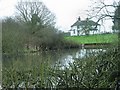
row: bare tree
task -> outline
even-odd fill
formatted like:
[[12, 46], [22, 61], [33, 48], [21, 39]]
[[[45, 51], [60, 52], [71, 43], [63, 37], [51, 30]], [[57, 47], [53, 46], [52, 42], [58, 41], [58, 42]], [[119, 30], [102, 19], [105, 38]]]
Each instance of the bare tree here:
[[[97, 23], [98, 22], [102, 21], [103, 22], [107, 19], [109, 19], [113, 21], [114, 26], [113, 30], [114, 29], [117, 31], [118, 35], [118, 44], [117, 47], [118, 45], [117, 49], [115, 46], [115, 50], [116, 48], [117, 50], [116, 49], [117, 53], [115, 53], [117, 57], [119, 57], [119, 53], [118, 53], [120, 50], [120, 40], [119, 42], [120, 38], [120, 1], [118, 0], [119, 1], [115, 0], [112, 0], [114, 1], [110, 4], [106, 3], [107, 0], [99, 0], [99, 2], [95, 2], [95, 6], [93, 8], [91, 13], [89, 12], [90, 19], [91, 18], [96, 18], [97, 19]], [[120, 84], [120, 78], [119, 80], [120, 75], [117, 73], [119, 73], [119, 68], [115, 68], [118, 69], [116, 72], [115, 70], [116, 75], [114, 75], [114, 78], [117, 78], [116, 83], [116, 85], [115, 90], [118, 90], [120, 85], [119, 82]], [[114, 71], [112, 71], [110, 72], [114, 73]], [[118, 59], [116, 58], [116, 60], [120, 60]], [[119, 67], [119, 64], [115, 64], [118, 65]]]
[[96, 0], [98, 1], [94, 0], [96, 1], [92, 0], [90, 0], [94, 2], [91, 7], [93, 8], [89, 10], [88, 11], [88, 15], [90, 19], [93, 18], [91, 19], [96, 19], [98, 23], [99, 22], [101, 21], [103, 23], [101, 23], [102, 25], [105, 20], [110, 20], [114, 21], [115, 18], [118, 18], [116, 17], [115, 16], [115, 11], [118, 7], [119, 6], [119, 2], [117, 0], [113, 0], [111, 3], [107, 3], [111, 1], [106, 0]]
[[[98, 20], [105, 19], [107, 17], [113, 17], [114, 15], [114, 11], [117, 7], [118, 6], [117, 2], [113, 1], [115, 2], [109, 4], [105, 1], [107, 0], [97, 0], [97, 2], [93, 2], [93, 5], [92, 3], [93, 6], [90, 6], [93, 8], [89, 10], [88, 15], [90, 18], [95, 18], [100, 19]], [[95, 0], [91, 0], [93, 1]]]
[[17, 16], [18, 20], [22, 21], [26, 23], [33, 23], [33, 20], [33, 19], [37, 19], [35, 20], [34, 21], [35, 21], [34, 24], [38, 25], [42, 24], [41, 25], [49, 26], [50, 25], [54, 25], [55, 23], [55, 18], [54, 14], [49, 11], [48, 9], [43, 3], [36, 0], [35, 0], [31, 2], [29, 1], [24, 2], [22, 1], [18, 2], [17, 6], [16, 4], [17, 13], [18, 15]]
[[16, 18], [17, 16], [17, 20], [21, 21], [22, 24], [23, 22], [23, 27], [27, 27], [26, 28], [28, 35], [28, 43], [27, 41], [26, 45], [28, 49], [31, 47], [40, 47], [40, 49], [43, 48], [43, 49], [49, 46], [49, 44], [54, 43], [55, 39], [52, 37], [56, 36], [55, 21], [55, 15], [50, 11], [49, 10], [43, 3], [38, 1], [39, 0], [34, 0], [30, 1], [28, 0], [24, 2], [23, 1], [19, 2], [18, 3], [16, 6], [17, 11], [16, 14], [17, 12]]
[[120, 1], [118, 0], [114, 0], [110, 3], [107, 3], [111, 1], [106, 0], [97, 0], [97, 3], [96, 1], [92, 0], [93, 1], [95, 2], [92, 4], [92, 9], [88, 10], [88, 15], [90, 19], [96, 19], [97, 21], [95, 22], [99, 23], [97, 22], [101, 22], [101, 23], [104, 27], [104, 21], [109, 20], [111, 20], [113, 22], [114, 26], [112, 27], [115, 32], [118, 32], [118, 36], [120, 37], [120, 27], [118, 28], [119, 25], [118, 24], [120, 21], [120, 8], [119, 10], [120, 5]]
[[113, 29], [120, 31], [120, 4], [119, 4], [115, 11], [114, 19], [113, 23], [114, 23]]

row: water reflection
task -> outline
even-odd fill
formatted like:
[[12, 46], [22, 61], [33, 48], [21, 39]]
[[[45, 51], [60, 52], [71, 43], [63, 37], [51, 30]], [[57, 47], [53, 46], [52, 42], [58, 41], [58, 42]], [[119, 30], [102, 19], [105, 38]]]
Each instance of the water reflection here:
[[98, 54], [100, 52], [104, 52], [107, 50], [99, 49], [78, 49], [80, 50], [72, 51], [72, 50], [68, 52], [65, 53], [67, 54], [62, 54], [64, 55], [60, 57], [56, 62], [58, 62], [62, 65], [65, 66], [69, 66], [69, 63], [73, 63], [75, 61], [73, 60], [80, 59], [94, 55], [92, 56], [94, 56]]
[[45, 63], [49, 63], [50, 66], [54, 66], [56, 63], [60, 63], [63, 66], [69, 66], [69, 63], [73, 63], [75, 59], [80, 59], [86, 57], [88, 57], [90, 55], [95, 55], [99, 52], [103, 52], [106, 50], [100, 49], [70, 49], [72, 50], [68, 50], [54, 51], [39, 52], [33, 53], [26, 53], [24, 56], [20, 57], [22, 56], [17, 56], [14, 58], [15, 57], [9, 58], [3, 58], [3, 64], [7, 66], [14, 65], [16, 63], [18, 63], [18, 66], [24, 67], [28, 68], [33, 67], [38, 65], [39, 67], [40, 63], [47, 62]]

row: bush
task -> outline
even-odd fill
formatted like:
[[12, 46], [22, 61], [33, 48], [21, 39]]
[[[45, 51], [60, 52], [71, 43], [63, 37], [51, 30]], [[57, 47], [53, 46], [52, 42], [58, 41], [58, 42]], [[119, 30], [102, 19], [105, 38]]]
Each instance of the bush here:
[[3, 53], [6, 53], [9, 54], [7, 53], [12, 54], [18, 53], [22, 51], [23, 51], [23, 49], [25, 42], [25, 35], [24, 28], [21, 27], [14, 19], [10, 18], [5, 18], [7, 19], [3, 20], [3, 24], [1, 25], [3, 25], [2, 32], [2, 49]]
[[[120, 77], [120, 74], [115, 75], [115, 72], [120, 72], [120, 68], [118, 66], [120, 63], [119, 58], [120, 60], [120, 53], [118, 50], [118, 48], [110, 48], [112, 49], [105, 51], [107, 52], [101, 52], [97, 54], [97, 55], [93, 53], [93, 55], [85, 58], [75, 60], [74, 62], [69, 64], [69, 67], [64, 67], [58, 64], [55, 65], [54, 68], [50, 67], [47, 62], [41, 62], [41, 64], [34, 65], [36, 66], [34, 67], [30, 66], [29, 70], [24, 70], [24, 68], [20, 69], [19, 69], [14, 66], [12, 66], [6, 69], [6, 67], [3, 68], [3, 87], [7, 88], [12, 87], [17, 87], [23, 84], [24, 82], [24, 85], [20, 87], [29, 88], [37, 87], [40, 88], [62, 88], [86, 88], [90, 89], [97, 88], [115, 88], [116, 81], [117, 80], [115, 79]], [[17, 64], [16, 66], [20, 65], [20, 63], [16, 63], [16, 61], [13, 63]]]

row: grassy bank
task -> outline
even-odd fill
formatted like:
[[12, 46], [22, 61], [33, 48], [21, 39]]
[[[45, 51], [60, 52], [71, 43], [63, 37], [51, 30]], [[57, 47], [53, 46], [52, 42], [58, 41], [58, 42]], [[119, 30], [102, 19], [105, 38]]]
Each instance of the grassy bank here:
[[117, 41], [117, 37], [118, 39], [117, 34], [97, 34], [99, 35], [95, 35], [83, 36], [68, 36], [64, 38], [69, 41], [74, 41], [76, 43], [82, 44], [86, 44], [99, 43], [111, 43], [115, 41]]

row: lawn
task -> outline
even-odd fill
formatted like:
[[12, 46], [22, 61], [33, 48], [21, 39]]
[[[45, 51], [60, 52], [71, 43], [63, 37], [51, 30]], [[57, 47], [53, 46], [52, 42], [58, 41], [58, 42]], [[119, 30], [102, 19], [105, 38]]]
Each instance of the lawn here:
[[71, 41], [81, 44], [86, 44], [99, 43], [110, 43], [114, 42], [118, 40], [117, 38], [118, 38], [117, 34], [99, 34], [95, 35], [83, 36], [66, 36], [65, 39]]

